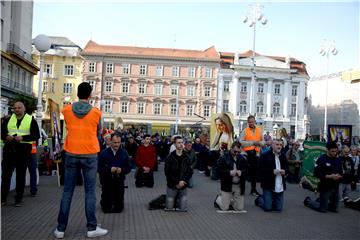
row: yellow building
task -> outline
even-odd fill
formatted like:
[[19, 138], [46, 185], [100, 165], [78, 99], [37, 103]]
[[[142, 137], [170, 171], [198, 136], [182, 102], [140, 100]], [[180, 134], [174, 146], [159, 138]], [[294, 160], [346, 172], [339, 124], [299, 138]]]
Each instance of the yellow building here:
[[[44, 115], [43, 119], [46, 120], [50, 119], [48, 112], [48, 103], [47, 99], [50, 98], [59, 104], [60, 110], [66, 104], [77, 101], [77, 86], [81, 83], [82, 75], [81, 75], [83, 63], [82, 62], [82, 57], [80, 56], [81, 48], [70, 40], [64, 37], [51, 37], [50, 35], [51, 47], [45, 54], [44, 59], [43, 82], [42, 86], [43, 98], [46, 102], [44, 105]], [[32, 57], [34, 62], [39, 66], [40, 58], [40, 54], [33, 45]], [[33, 88], [35, 93], [38, 93], [39, 75], [33, 77], [34, 79]]]

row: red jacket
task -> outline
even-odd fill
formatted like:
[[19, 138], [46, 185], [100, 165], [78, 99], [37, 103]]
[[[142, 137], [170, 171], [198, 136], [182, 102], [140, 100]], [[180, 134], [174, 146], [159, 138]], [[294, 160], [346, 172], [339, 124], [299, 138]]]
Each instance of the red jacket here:
[[150, 145], [149, 144], [146, 148], [144, 145], [142, 145], [137, 149], [135, 161], [138, 168], [147, 167], [148, 167], [152, 170], [154, 167], [156, 163], [156, 150], [154, 146]]

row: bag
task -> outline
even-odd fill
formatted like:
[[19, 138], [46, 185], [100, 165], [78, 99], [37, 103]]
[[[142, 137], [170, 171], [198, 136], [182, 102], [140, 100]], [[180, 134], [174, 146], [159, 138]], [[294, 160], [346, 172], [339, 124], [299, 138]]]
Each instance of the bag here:
[[160, 195], [154, 199], [149, 202], [148, 206], [148, 210], [152, 210], [163, 209], [165, 208], [166, 198], [166, 194], [162, 194]]

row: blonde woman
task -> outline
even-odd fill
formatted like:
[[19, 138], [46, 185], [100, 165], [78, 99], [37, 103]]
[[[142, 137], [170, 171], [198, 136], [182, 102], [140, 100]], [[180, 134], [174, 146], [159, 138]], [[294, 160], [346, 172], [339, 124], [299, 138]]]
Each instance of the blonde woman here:
[[233, 142], [233, 139], [234, 129], [229, 115], [225, 113], [221, 113], [215, 118], [216, 132], [216, 133], [213, 141], [211, 145], [211, 150], [229, 150]]

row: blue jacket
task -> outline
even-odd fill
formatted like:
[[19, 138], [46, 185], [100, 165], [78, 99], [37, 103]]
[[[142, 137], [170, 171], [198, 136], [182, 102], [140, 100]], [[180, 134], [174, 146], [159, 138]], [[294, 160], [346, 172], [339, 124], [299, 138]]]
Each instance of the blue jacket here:
[[[114, 155], [111, 147], [109, 147], [101, 152], [98, 159], [98, 172], [100, 176], [100, 181], [105, 178], [112, 177], [118, 177], [122, 179], [123, 180], [125, 180], [125, 175], [129, 173], [131, 170], [129, 156], [127, 152], [121, 148], [117, 151], [115, 157]], [[117, 176], [112, 176], [114, 175], [110, 172], [112, 167], [119, 167], [122, 169], [121, 174]]]

